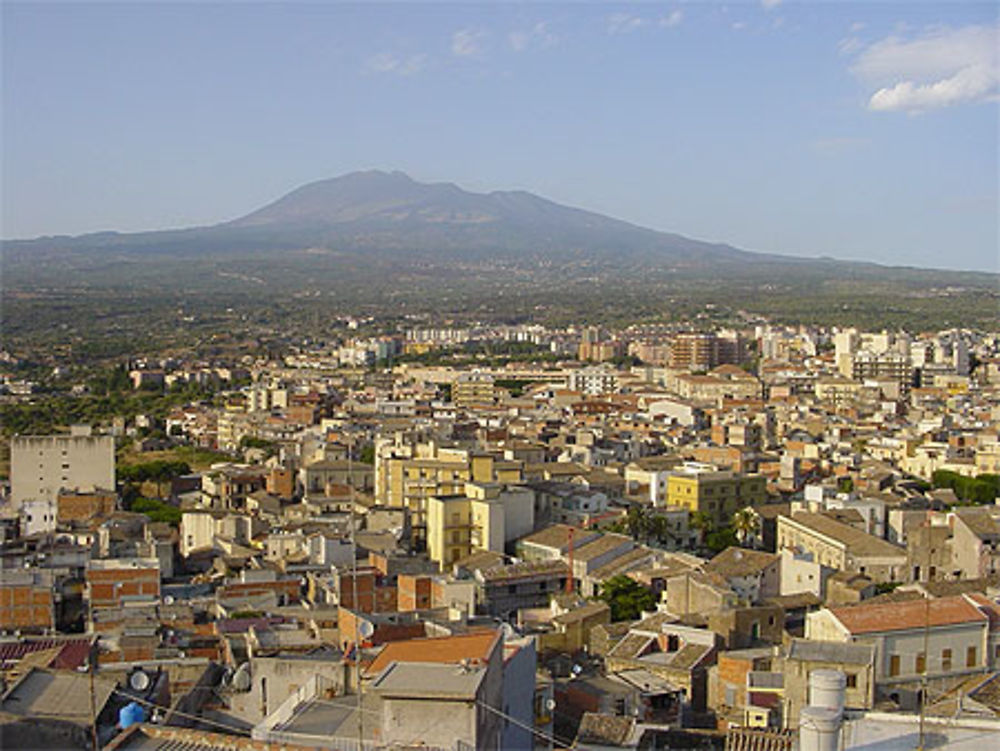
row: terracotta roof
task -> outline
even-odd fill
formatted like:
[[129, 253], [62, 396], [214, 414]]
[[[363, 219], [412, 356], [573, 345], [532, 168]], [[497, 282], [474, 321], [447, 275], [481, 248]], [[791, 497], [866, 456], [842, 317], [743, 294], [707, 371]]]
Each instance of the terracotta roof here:
[[521, 539], [521, 544], [530, 544], [557, 549], [561, 551], [568, 549], [569, 543], [569, 533], [572, 528], [574, 537], [574, 547], [579, 547], [598, 536], [593, 531], [577, 528], [562, 524], [554, 524]]
[[488, 660], [500, 638], [501, 632], [489, 629], [466, 634], [442, 637], [414, 639], [387, 643], [368, 668], [369, 675], [377, 674], [394, 662], [458, 663], [464, 660]]
[[58, 649], [58, 653], [47, 666], [56, 669], [67, 669], [74, 670], [82, 665], [87, 661], [93, 637], [62, 639], [41, 638], [24, 641], [16, 641], [0, 643], [0, 667], [19, 661], [23, 657], [28, 654], [40, 651]]
[[936, 627], [967, 623], [979, 623], [988, 622], [988, 617], [966, 598], [960, 596], [931, 600], [909, 601], [869, 605], [863, 604], [847, 607], [831, 608], [830, 612], [853, 634], [873, 633], [922, 628], [926, 625]]

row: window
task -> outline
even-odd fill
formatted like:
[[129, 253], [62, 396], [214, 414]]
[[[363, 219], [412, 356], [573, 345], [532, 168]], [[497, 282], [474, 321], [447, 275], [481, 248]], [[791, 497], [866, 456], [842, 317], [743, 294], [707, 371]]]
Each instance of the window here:
[[924, 674], [926, 671], [926, 655], [922, 652], [917, 654], [915, 660], [915, 672], [918, 674]]
[[889, 673], [890, 677], [898, 676], [900, 672], [900, 659], [899, 655], [891, 655], [890, 658], [889, 669]]
[[942, 649], [942, 670], [946, 672], [952, 670], [952, 651], [949, 647], [948, 649]]
[[977, 650], [975, 646], [972, 646], [967, 648], [967, 652], [966, 667], [976, 667], [977, 663]]
[[857, 688], [857, 674], [853, 673], [847, 673], [846, 676], [846, 688], [852, 689]]

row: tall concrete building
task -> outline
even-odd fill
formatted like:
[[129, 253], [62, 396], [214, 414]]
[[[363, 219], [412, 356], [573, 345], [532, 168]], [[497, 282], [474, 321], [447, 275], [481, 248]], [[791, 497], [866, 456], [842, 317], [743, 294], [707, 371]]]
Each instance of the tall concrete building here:
[[74, 426], [70, 435], [34, 436], [18, 436], [11, 439], [11, 502], [14, 509], [19, 509], [23, 502], [29, 500], [56, 502], [59, 490], [92, 492], [98, 490], [111, 491], [115, 490], [115, 450], [113, 437], [93, 435], [89, 426]]

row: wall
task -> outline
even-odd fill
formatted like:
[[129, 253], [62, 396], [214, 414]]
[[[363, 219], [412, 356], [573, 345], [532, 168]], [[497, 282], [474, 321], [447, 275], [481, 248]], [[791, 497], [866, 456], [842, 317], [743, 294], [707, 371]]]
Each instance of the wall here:
[[113, 490], [115, 486], [114, 438], [110, 436], [81, 435], [77, 436], [36, 436], [11, 438], [11, 504], [16, 509], [26, 499], [48, 499], [55, 501], [59, 489], [77, 489], [90, 491], [96, 489]]
[[503, 689], [502, 710], [520, 722], [522, 727], [512, 722], [505, 722], [501, 742], [501, 749], [529, 749], [533, 747], [534, 735], [523, 726], [532, 727], [534, 722], [534, 709], [533, 705], [537, 659], [535, 643], [531, 636], [514, 643], [518, 646], [517, 652], [506, 660], [503, 670]]

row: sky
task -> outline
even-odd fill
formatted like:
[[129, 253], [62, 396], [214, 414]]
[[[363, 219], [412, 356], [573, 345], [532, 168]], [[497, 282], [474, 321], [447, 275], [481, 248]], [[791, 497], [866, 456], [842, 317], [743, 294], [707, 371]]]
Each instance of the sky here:
[[305, 183], [363, 169], [403, 170], [416, 180], [453, 182], [471, 191], [522, 190], [653, 228], [758, 251], [928, 267], [1000, 271], [998, 231], [998, 56], [1000, 24], [996, 2], [671, 2], [629, 4], [563, 3], [159, 3], [3, 2], [0, 128], [0, 236], [7, 238], [205, 225], [242, 216]]

